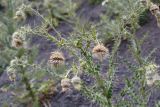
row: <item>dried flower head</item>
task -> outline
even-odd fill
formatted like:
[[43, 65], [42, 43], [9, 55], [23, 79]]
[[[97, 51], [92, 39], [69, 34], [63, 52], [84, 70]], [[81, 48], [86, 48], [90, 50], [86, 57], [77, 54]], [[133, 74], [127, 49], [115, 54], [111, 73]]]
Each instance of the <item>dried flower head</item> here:
[[12, 46], [16, 48], [20, 48], [24, 47], [24, 40], [21, 36], [20, 38], [20, 34], [17, 32], [15, 32], [12, 36]]
[[23, 42], [21, 38], [17, 38], [19, 39], [13, 39], [12, 42], [12, 46], [16, 48], [21, 48], [23, 46]]
[[155, 4], [151, 4], [150, 9], [151, 12], [154, 16], [159, 10], [159, 6], [158, 6]]
[[158, 80], [159, 75], [158, 74], [158, 69], [159, 65], [158, 67], [155, 63], [151, 63], [145, 66], [146, 72], [145, 76], [146, 76], [147, 85], [152, 86], [156, 80]]
[[54, 52], [52, 52], [50, 58], [49, 57], [49, 62], [51, 65], [52, 63], [54, 67], [58, 67], [62, 65], [64, 65], [65, 61], [65, 59], [63, 53], [56, 51]]
[[81, 85], [82, 81], [81, 83], [81, 78], [77, 76], [74, 76], [71, 80], [71, 82], [76, 90], [81, 90]]
[[17, 10], [14, 18], [15, 19], [18, 21], [22, 21], [26, 20], [26, 15], [22, 10], [18, 10], [18, 12]]
[[71, 83], [70, 79], [66, 78], [62, 79], [61, 82], [62, 92], [66, 92], [66, 91], [70, 90]]
[[95, 46], [92, 51], [93, 57], [94, 57], [100, 60], [101, 62], [103, 60], [109, 56], [109, 52], [108, 48], [106, 48], [103, 44], [99, 44]]

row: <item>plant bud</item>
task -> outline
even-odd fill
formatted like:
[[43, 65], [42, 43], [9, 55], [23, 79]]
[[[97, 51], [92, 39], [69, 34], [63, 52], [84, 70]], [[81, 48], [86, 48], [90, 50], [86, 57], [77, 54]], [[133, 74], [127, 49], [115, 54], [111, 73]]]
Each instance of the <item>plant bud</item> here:
[[81, 81], [80, 77], [74, 76], [71, 80], [71, 82], [76, 90], [81, 90]]
[[11, 68], [8, 68], [7, 70], [7, 74], [9, 78], [10, 81], [15, 82], [16, 80], [16, 74], [15, 69]]
[[26, 15], [23, 11], [19, 10], [18, 10], [15, 15], [14, 19], [18, 21], [22, 21], [26, 20]]
[[15, 82], [16, 80], [16, 74], [15, 73], [11, 73], [9, 74], [8, 74], [10, 81]]
[[66, 92], [66, 91], [70, 90], [71, 84], [71, 83], [70, 79], [66, 78], [62, 79], [61, 82], [62, 92]]
[[22, 48], [24, 46], [24, 42], [22, 38], [19, 36], [18, 32], [15, 32], [12, 36], [12, 43], [11, 43], [13, 47], [18, 48]]
[[13, 59], [10, 61], [10, 66], [15, 66], [19, 64], [19, 62], [17, 58]]
[[109, 56], [109, 52], [108, 48], [106, 48], [103, 44], [99, 44], [95, 46], [92, 51], [93, 57], [99, 59], [101, 61], [108, 57]]
[[155, 4], [151, 4], [150, 9], [151, 13], [154, 15], [159, 11], [159, 7]]
[[55, 51], [57, 52], [52, 52], [50, 58], [49, 57], [49, 62], [51, 65], [52, 63], [54, 67], [58, 67], [64, 65], [65, 61], [65, 59], [62, 53], [60, 52]]
[[17, 39], [13, 39], [12, 42], [12, 46], [16, 48], [22, 48], [23, 46], [23, 42], [21, 38]]
[[19, 32], [14, 32], [12, 36], [12, 39], [15, 39], [19, 37], [20, 36]]

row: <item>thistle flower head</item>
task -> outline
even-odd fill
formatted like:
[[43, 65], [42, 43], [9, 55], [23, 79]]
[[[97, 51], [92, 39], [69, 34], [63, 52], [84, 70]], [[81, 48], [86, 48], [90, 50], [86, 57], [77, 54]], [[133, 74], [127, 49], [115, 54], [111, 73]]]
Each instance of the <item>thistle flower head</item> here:
[[71, 82], [76, 90], [81, 90], [81, 78], [77, 76], [74, 76], [71, 80]]
[[93, 57], [94, 57], [100, 60], [101, 62], [103, 60], [109, 56], [109, 52], [108, 48], [106, 48], [103, 44], [99, 44], [95, 46], [92, 51]]
[[150, 9], [151, 12], [154, 16], [159, 10], [159, 6], [158, 6], [155, 4], [151, 4]]
[[21, 48], [24, 47], [24, 38], [22, 38], [18, 32], [15, 32], [12, 36], [12, 43], [11, 43], [13, 47], [17, 48]]
[[49, 63], [52, 64], [53, 64], [54, 67], [58, 67], [62, 65], [64, 65], [65, 61], [65, 59], [63, 53], [56, 51], [54, 52], [52, 52], [49, 59]]
[[64, 92], [70, 89], [71, 83], [70, 79], [66, 78], [62, 79], [61, 82], [62, 92]]
[[21, 48], [23, 46], [23, 42], [20, 38], [18, 39], [14, 39], [12, 42], [12, 46], [16, 48]]
[[21, 10], [17, 10], [19, 11], [16, 11], [14, 19], [16, 19], [18, 21], [24, 21], [26, 18], [26, 14]]

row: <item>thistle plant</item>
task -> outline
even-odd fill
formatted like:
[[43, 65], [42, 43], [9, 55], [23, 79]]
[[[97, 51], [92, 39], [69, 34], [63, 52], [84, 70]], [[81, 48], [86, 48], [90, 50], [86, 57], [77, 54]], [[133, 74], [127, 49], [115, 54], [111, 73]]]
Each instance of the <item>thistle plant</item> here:
[[[49, 82], [49, 84], [47, 87], [43, 81], [41, 84], [36, 83], [37, 81], [41, 81], [41, 78], [45, 78], [43, 77], [46, 76], [46, 70], [43, 69], [42, 70], [40, 65], [34, 63], [35, 57], [37, 54], [37, 50], [34, 48], [30, 49], [32, 48], [24, 47], [23, 45], [20, 47], [16, 47], [17, 51], [16, 56], [15, 54], [15, 59], [13, 59], [10, 61], [10, 65], [8, 66], [6, 70], [9, 78], [12, 83], [9, 85], [8, 90], [9, 91], [13, 90], [12, 91], [14, 94], [14, 98], [13, 103], [17, 104], [18, 107], [21, 104], [26, 104], [32, 106], [36, 106], [38, 107], [40, 103], [45, 104], [48, 100], [41, 102], [43, 98], [42, 96], [47, 96], [46, 99], [48, 99], [49, 95], [51, 95], [55, 92], [54, 88], [54, 83]], [[20, 104], [15, 103], [17, 102], [17, 101], [18, 100]], [[42, 86], [45, 86], [45, 88], [42, 88]], [[27, 42], [25, 41], [27, 40], [23, 41], [23, 42]], [[29, 101], [30, 103], [30, 104], [28, 103]], [[23, 44], [25, 43], [21, 43]]]
[[[12, 34], [15, 30], [16, 24], [15, 24], [13, 19], [11, 18], [13, 18], [14, 10], [15, 9], [14, 6], [15, 1], [14, 0], [10, 1], [12, 0], [1, 0], [0, 3], [6, 10], [4, 13], [4, 11], [0, 11], [0, 17], [1, 15], [0, 20], [1, 20], [0, 23], [0, 30], [1, 28], [0, 33], [1, 31], [0, 38], [0, 60], [1, 58], [0, 65], [0, 76], [3, 73], [6, 67], [7, 66], [8, 66], [10, 61], [14, 56], [15, 50], [13, 50], [10, 44], [11, 44], [11, 38]], [[6, 54], [7, 53], [9, 54]]]
[[[25, 36], [20, 33], [16, 32], [14, 34], [13, 32], [12, 39], [12, 46], [13, 46], [18, 49], [17, 57], [15, 59], [11, 60], [10, 64], [7, 69], [8, 75], [11, 81], [16, 82], [17, 75], [16, 77], [16, 75], [20, 74], [21, 76], [21, 80], [23, 84], [24, 82], [27, 92], [28, 90], [28, 95], [31, 96], [31, 97], [33, 101], [37, 100], [35, 98], [35, 96], [30, 83], [28, 77], [26, 75], [26, 70], [28, 69], [29, 65], [28, 59], [25, 52], [27, 51], [27, 48], [24, 46], [25, 42]], [[24, 55], [26, 56], [23, 56]]]
[[[75, 13], [71, 10], [73, 9], [75, 12], [75, 5], [71, 5], [72, 1], [69, 0], [69, 10], [61, 14], [66, 14], [75, 19], [69, 23], [72, 29], [72, 32], [70, 32], [68, 37], [63, 37], [61, 32], [57, 30], [51, 21], [30, 6], [23, 5], [24, 8], [17, 11], [21, 11], [26, 9], [30, 11], [34, 15], [41, 18], [41, 24], [35, 27], [25, 26], [18, 29], [12, 36], [12, 46], [17, 49], [17, 54], [8, 67], [7, 72], [11, 81], [16, 82], [16, 78], [20, 75], [20, 80], [26, 87], [22, 89], [28, 92], [24, 96], [23, 94], [23, 99], [29, 97], [29, 101], [38, 102], [44, 106], [51, 106], [51, 99], [54, 95], [56, 88], [55, 84], [56, 82], [60, 83], [61, 90], [60, 91], [64, 93], [72, 90], [72, 87], [82, 93], [83, 95], [99, 104], [102, 107], [122, 107], [126, 106], [133, 107], [147, 107], [153, 88], [159, 87], [156, 83], [160, 78], [158, 74], [158, 65], [153, 61], [148, 59], [148, 58], [152, 52], [146, 57], [142, 57], [141, 45], [143, 44], [145, 37], [141, 39], [137, 38], [136, 33], [140, 27], [139, 22], [139, 17], [142, 12], [149, 8], [153, 15], [157, 16], [159, 11], [159, 7], [150, 1], [134, 0], [112, 0], [108, 2], [103, 4], [103, 7], [107, 9], [106, 13], [102, 14], [100, 23], [95, 24], [91, 23], [83, 24], [80, 19], [75, 17]], [[44, 66], [35, 63], [30, 52], [29, 48], [25, 47], [25, 43], [27, 38], [33, 38], [29, 35], [34, 35], [46, 38], [57, 45], [57, 49], [54, 50], [47, 59], [49, 63], [45, 62]], [[122, 88], [119, 93], [114, 93], [114, 87], [121, 81], [116, 81], [117, 76], [116, 73], [120, 71], [117, 70], [119, 63], [125, 65], [132, 76], [127, 76], [123, 79], [125, 84]], [[131, 55], [134, 60], [134, 63], [125, 57], [121, 58], [118, 57], [119, 53], [119, 49], [121, 45], [124, 41], [128, 41], [129, 50]], [[53, 12], [54, 6], [48, 3], [52, 1], [45, 0], [45, 6], [49, 12], [49, 16], [53, 17], [56, 14]], [[84, 80], [79, 76], [86, 74], [93, 78], [93, 84], [86, 85]], [[64, 54], [63, 50], [67, 51], [69, 57], [73, 57], [73, 61], [68, 63]], [[24, 20], [25, 13], [18, 12], [19, 14], [15, 14], [17, 18]], [[58, 17], [64, 21], [70, 22], [68, 17], [62, 17], [58, 13]], [[53, 35], [48, 31], [48, 27], [52, 29], [56, 33]], [[38, 77], [38, 73], [42, 73], [42, 77]], [[104, 65], [108, 67], [107, 69], [103, 70]], [[95, 3], [99, 3], [99, 1], [91, 0]], [[44, 80], [45, 76], [47, 76], [47, 81]], [[41, 80], [42, 84], [36, 81]], [[70, 76], [71, 73], [74, 76]], [[70, 10], [72, 11], [70, 15]]]

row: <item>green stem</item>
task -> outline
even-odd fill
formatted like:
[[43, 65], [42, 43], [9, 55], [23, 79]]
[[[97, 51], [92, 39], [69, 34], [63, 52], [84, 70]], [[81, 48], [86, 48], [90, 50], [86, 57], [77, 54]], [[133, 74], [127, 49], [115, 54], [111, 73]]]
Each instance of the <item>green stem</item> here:
[[30, 84], [28, 79], [25, 74], [25, 71], [22, 71], [22, 83], [23, 81], [26, 87], [26, 89], [29, 93], [29, 96], [31, 96], [32, 100], [35, 101], [35, 96]]
[[105, 86], [105, 85], [104, 81], [103, 81], [97, 71], [96, 78], [99, 86], [103, 91], [103, 95], [107, 98], [108, 102], [107, 102], [109, 107], [112, 107], [111, 100], [110, 96], [108, 94], [108, 90]]
[[136, 38], [135, 37], [131, 37], [133, 38], [133, 42], [135, 43], [136, 47], [136, 49], [134, 49], [135, 53], [135, 57], [137, 61], [140, 66], [141, 68], [142, 66], [143, 71], [141, 73], [143, 81], [142, 79], [141, 83], [142, 85], [141, 92], [141, 93], [143, 97], [142, 101], [143, 100], [142, 106], [145, 106], [143, 107], [147, 106], [147, 105], [144, 100], [146, 99], [145, 90], [144, 86], [145, 88], [145, 83], [144, 72], [145, 72], [144, 61], [141, 57], [141, 52], [140, 47]]
[[92, 63], [90, 63], [94, 61], [90, 61], [89, 57], [90, 58], [90, 56], [88, 56], [86, 52], [83, 48], [79, 47], [82, 53], [86, 58], [88, 62], [89, 66], [91, 69], [89, 70], [93, 70], [93, 72], [96, 77], [96, 79], [100, 88], [103, 90], [103, 95], [106, 97], [107, 101], [109, 107], [112, 107], [111, 99], [108, 93], [109, 93], [107, 88], [106, 87], [104, 82], [101, 78], [99, 74], [100, 73], [96, 71], [100, 71], [98, 66], [94, 67]]

